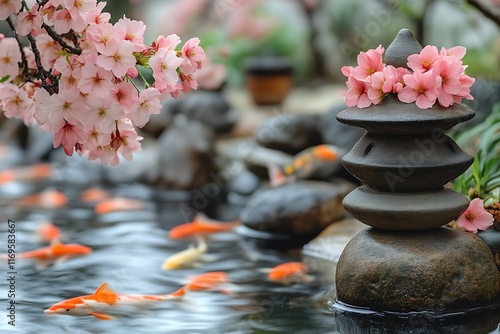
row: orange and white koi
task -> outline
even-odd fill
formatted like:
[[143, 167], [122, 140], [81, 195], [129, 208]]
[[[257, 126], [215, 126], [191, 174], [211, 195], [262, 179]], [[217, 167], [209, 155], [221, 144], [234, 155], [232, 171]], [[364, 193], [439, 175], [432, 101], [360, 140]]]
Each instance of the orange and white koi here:
[[207, 252], [207, 246], [205, 242], [202, 238], [199, 238], [199, 244], [195, 247], [192, 245], [187, 249], [172, 255], [165, 260], [162, 265], [162, 270], [172, 270], [189, 267], [193, 266], [196, 261], [200, 260], [203, 255]]
[[22, 207], [33, 207], [45, 209], [56, 209], [64, 206], [67, 204], [68, 200], [65, 194], [54, 189], [48, 189], [39, 193], [31, 195], [26, 196], [15, 201], [16, 204]]
[[0, 172], [0, 184], [15, 181], [36, 181], [46, 179], [52, 175], [53, 169], [49, 164], [37, 164], [30, 166], [24, 166], [11, 169]]
[[43, 312], [49, 316], [60, 314], [75, 316], [93, 316], [101, 320], [111, 320], [115, 318], [107, 313], [113, 313], [121, 307], [136, 307], [140, 308], [149, 306], [154, 303], [172, 299], [178, 299], [184, 295], [185, 291], [170, 294], [158, 295], [139, 295], [119, 294], [110, 287], [106, 281], [92, 294], [73, 298], [62, 301], [53, 305]]
[[187, 238], [192, 237], [197, 237], [206, 235], [216, 233], [228, 232], [241, 225], [241, 221], [226, 222], [222, 222], [208, 219], [203, 213], [199, 212], [195, 217], [193, 221], [188, 223], [182, 224], [174, 227], [169, 231], [168, 236], [171, 239], [175, 240]]
[[42, 242], [48, 243], [52, 243], [55, 241], [59, 241], [61, 238], [61, 233], [59, 228], [50, 222], [47, 221], [43, 223], [37, 228], [36, 233], [39, 238]]
[[279, 265], [271, 269], [267, 276], [269, 281], [281, 283], [286, 285], [294, 283], [307, 282], [311, 280], [312, 278], [306, 274], [307, 271], [305, 265], [300, 262], [288, 262]]
[[139, 210], [144, 208], [145, 204], [143, 201], [126, 198], [120, 197], [102, 201], [95, 206], [95, 212], [99, 215], [113, 212], [122, 211]]
[[170, 300], [182, 299], [188, 291], [195, 291], [212, 290], [225, 283], [229, 282], [227, 275], [222, 272], [210, 272], [198, 276], [194, 278], [187, 284], [175, 292], [169, 294], [157, 295], [140, 295], [118, 294], [105, 282], [91, 295], [86, 295], [65, 300], [55, 304], [44, 311], [46, 315], [51, 316], [61, 314], [75, 316], [93, 316], [98, 319], [103, 320], [110, 320], [114, 319], [113, 313], [117, 313], [120, 307], [132, 307], [141, 308], [148, 307], [155, 303]]
[[[63, 262], [70, 258], [87, 255], [92, 252], [91, 248], [85, 246], [80, 244], [64, 244], [56, 241], [50, 246], [35, 250], [15, 255], [15, 260], [24, 259], [29, 259], [36, 260], [41, 268], [43, 268], [52, 263], [57, 262]], [[5, 255], [1, 258], [5, 260], [11, 259], [7, 255]]]
[[107, 192], [99, 188], [93, 187], [86, 190], [81, 194], [80, 199], [83, 202], [89, 203], [102, 201], [110, 198], [110, 194]]

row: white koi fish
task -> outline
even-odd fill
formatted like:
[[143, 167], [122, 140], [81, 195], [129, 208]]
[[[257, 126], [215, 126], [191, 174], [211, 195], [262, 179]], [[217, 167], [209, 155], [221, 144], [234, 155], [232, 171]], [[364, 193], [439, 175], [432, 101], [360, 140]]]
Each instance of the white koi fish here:
[[206, 243], [203, 238], [199, 238], [199, 243], [197, 247], [192, 245], [187, 249], [177, 253], [167, 258], [162, 265], [162, 269], [167, 270], [173, 270], [186, 267], [192, 266], [196, 261], [200, 260], [203, 255], [207, 252], [207, 247]]

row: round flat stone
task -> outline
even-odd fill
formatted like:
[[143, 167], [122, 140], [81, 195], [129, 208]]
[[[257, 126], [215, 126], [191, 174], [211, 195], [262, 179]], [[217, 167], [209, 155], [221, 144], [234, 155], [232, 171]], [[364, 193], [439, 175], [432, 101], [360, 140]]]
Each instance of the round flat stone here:
[[373, 227], [386, 230], [409, 231], [424, 230], [437, 228], [448, 223], [452, 220], [456, 219], [461, 213], [465, 211], [469, 204], [468, 198], [450, 189], [443, 189], [436, 191], [417, 192], [413, 193], [381, 192], [371, 189], [365, 186], [360, 186], [345, 197], [343, 202], [345, 209], [351, 213], [355, 218], [364, 223]]

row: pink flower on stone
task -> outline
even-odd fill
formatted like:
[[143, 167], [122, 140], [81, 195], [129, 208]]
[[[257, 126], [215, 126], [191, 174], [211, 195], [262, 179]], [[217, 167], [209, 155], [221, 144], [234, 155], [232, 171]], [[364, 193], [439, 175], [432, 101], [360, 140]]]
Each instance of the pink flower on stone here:
[[486, 230], [489, 226], [493, 225], [494, 219], [491, 213], [485, 210], [483, 204], [483, 200], [475, 197], [470, 203], [467, 209], [456, 221], [458, 227], [466, 231], [476, 234], [478, 230]]
[[437, 48], [434, 46], [428, 45], [421, 50], [420, 54], [414, 54], [409, 56], [407, 66], [415, 72], [425, 72], [431, 69], [435, 61], [436, 61], [440, 58]]
[[437, 85], [438, 81], [436, 75], [432, 70], [424, 73], [418, 72], [411, 74], [404, 75], [403, 79], [406, 85], [398, 95], [399, 100], [405, 103], [409, 103], [416, 102], [416, 104], [419, 108], [424, 109], [431, 108], [437, 99]]
[[366, 52], [361, 52], [357, 58], [358, 66], [354, 68], [350, 71], [352, 76], [353, 76], [358, 80], [367, 80], [373, 74], [377, 72], [382, 71], [384, 67], [384, 63], [382, 61], [382, 55], [385, 49], [380, 45], [375, 49], [371, 49]]
[[348, 79], [347, 87], [349, 88], [344, 98], [346, 106], [351, 107], [357, 106], [359, 108], [365, 108], [371, 105], [372, 103], [370, 99], [367, 94], [370, 84], [367, 82], [355, 79], [352, 75]]

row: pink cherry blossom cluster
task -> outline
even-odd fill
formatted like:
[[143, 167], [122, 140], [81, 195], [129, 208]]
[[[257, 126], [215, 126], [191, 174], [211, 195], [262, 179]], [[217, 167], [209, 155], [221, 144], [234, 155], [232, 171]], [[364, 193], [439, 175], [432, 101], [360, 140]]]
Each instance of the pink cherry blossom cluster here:
[[387, 94], [397, 94], [400, 101], [406, 103], [415, 103], [421, 109], [431, 108], [437, 102], [444, 107], [448, 107], [456, 103], [460, 103], [463, 98], [471, 100], [470, 89], [475, 80], [464, 73], [465, 67], [462, 63], [462, 59], [466, 52], [464, 47], [459, 46], [448, 49], [442, 48], [439, 53], [437, 47], [429, 45], [423, 48], [419, 54], [409, 55], [407, 65], [409, 69], [401, 67], [396, 67], [383, 63], [382, 58], [385, 49], [381, 46], [361, 53], [357, 56], [358, 66], [354, 67], [348, 66], [342, 67], [342, 72], [348, 79], [347, 83], [348, 90], [345, 96], [345, 104], [349, 107], [365, 108], [373, 104], [380, 104]]
[[[150, 45], [145, 45], [143, 38], [146, 27], [143, 22], [131, 20], [124, 16], [114, 24], [109, 23], [110, 14], [103, 11], [106, 3], [93, 0], [38, 0], [30, 9], [24, 0], [6, 0], [0, 2], [0, 20], [6, 20], [16, 35], [12, 38], [0, 36], [0, 106], [6, 117], [16, 117], [22, 119], [26, 125], [38, 124], [43, 129], [53, 134], [54, 147], [62, 146], [67, 155], [72, 155], [75, 150], [80, 154], [87, 154], [90, 160], [100, 159], [104, 164], [118, 165], [120, 153], [127, 160], [132, 160], [132, 153], [141, 150], [140, 140], [135, 127], [143, 127], [149, 120], [151, 114], [158, 114], [161, 109], [161, 102], [170, 96], [177, 97], [180, 92], [187, 92], [198, 87], [194, 74], [206, 63], [206, 56], [198, 38], [191, 38], [178, 50], [181, 41], [178, 35], [160, 36]], [[153, 74], [154, 83], [148, 83], [139, 70], [140, 66]], [[27, 36], [29, 47], [23, 46], [19, 37]]]

